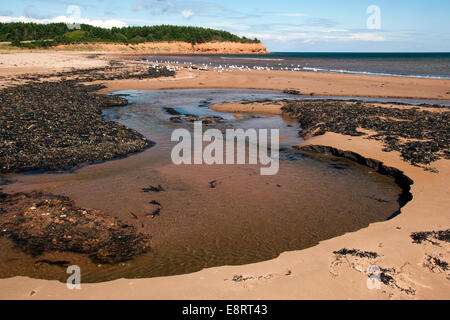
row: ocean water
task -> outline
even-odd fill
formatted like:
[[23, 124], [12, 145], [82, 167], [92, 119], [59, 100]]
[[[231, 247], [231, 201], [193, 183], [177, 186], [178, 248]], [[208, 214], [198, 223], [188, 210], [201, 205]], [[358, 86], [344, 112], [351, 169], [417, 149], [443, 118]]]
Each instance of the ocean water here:
[[175, 62], [199, 64], [227, 67], [233, 66], [255, 68], [268, 68], [276, 70], [284, 70], [301, 71], [380, 75], [446, 79], [450, 79], [450, 53], [306, 53], [284, 52], [276, 52], [271, 54], [259, 55], [151, 55], [146, 60], [164, 62], [170, 61]]

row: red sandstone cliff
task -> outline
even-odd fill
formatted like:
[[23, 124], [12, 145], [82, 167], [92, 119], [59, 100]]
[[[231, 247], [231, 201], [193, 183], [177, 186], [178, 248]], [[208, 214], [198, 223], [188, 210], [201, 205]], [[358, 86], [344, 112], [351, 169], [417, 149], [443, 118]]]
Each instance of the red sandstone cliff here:
[[60, 45], [56, 46], [56, 50], [87, 51], [96, 51], [138, 53], [151, 53], [186, 54], [264, 54], [268, 52], [263, 43], [248, 43], [226, 42], [211, 42], [192, 45], [192, 44], [185, 42], [145, 42], [147, 43], [131, 44], [95, 43], [83, 43], [68, 45]]

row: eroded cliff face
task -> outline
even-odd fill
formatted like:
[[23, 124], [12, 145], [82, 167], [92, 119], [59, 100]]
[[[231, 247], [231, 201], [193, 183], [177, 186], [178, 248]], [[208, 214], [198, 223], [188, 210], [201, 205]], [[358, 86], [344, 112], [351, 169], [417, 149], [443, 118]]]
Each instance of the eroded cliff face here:
[[222, 54], [262, 54], [269, 53], [263, 43], [247, 43], [225, 42], [212, 42], [210, 43], [206, 43], [198, 44], [194, 45], [194, 53], [211, 54], [217, 53]]
[[183, 42], [145, 42], [147, 43], [131, 44], [95, 43], [84, 43], [65, 45], [59, 45], [55, 47], [58, 50], [85, 51], [95, 51], [137, 53], [150, 53], [155, 54], [159, 53], [174, 54], [264, 54], [268, 52], [263, 43], [248, 43], [226, 42], [211, 42], [192, 45], [191, 43]]

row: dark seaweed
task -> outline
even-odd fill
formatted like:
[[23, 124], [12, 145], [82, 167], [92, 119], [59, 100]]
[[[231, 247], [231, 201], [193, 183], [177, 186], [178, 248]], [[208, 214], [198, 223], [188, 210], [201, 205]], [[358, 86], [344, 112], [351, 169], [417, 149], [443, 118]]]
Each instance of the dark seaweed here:
[[282, 109], [284, 113], [298, 118], [302, 130], [298, 133], [303, 137], [321, 135], [327, 132], [333, 132], [353, 136], [363, 136], [367, 134], [358, 130], [361, 128], [377, 132], [368, 136], [368, 138], [381, 141], [385, 144], [384, 152], [399, 151], [403, 159], [415, 165], [423, 164], [427, 165], [441, 158], [450, 159], [450, 115], [450, 111], [436, 112], [424, 111], [413, 108], [395, 108], [375, 106], [361, 101], [353, 102], [326, 100], [318, 100], [316, 101], [292, 101], [286, 102]]
[[433, 240], [437, 240], [445, 242], [450, 242], [450, 229], [446, 229], [448, 230], [437, 231], [421, 232], [417, 232], [411, 233], [410, 237], [413, 239], [413, 243], [421, 244], [422, 242], [427, 241], [435, 245], [439, 245], [440, 244]]
[[361, 258], [368, 258], [373, 259], [378, 257], [379, 256], [377, 252], [364, 251], [357, 249], [348, 249], [344, 248], [338, 251], [334, 251], [333, 253], [339, 255], [344, 256], [346, 255], [357, 256]]

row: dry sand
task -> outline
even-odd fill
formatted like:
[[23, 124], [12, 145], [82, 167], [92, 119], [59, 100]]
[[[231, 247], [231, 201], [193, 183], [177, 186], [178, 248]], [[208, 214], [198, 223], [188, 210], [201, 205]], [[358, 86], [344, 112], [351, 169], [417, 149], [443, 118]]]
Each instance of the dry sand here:
[[43, 74], [64, 71], [68, 71], [73, 68], [78, 69], [84, 69], [102, 67], [107, 66], [108, 60], [99, 58], [95, 55], [88, 53], [54, 52], [20, 52], [22, 53], [4, 54], [0, 54], [0, 76], [6, 77], [16, 75], [28, 73], [32, 74], [35, 73]]
[[[426, 257], [432, 256], [448, 262], [450, 249], [448, 242], [437, 246], [427, 242], [415, 245], [410, 237], [411, 232], [449, 229], [450, 187], [448, 180], [450, 172], [450, 160], [440, 160], [432, 164], [440, 173], [431, 173], [402, 161], [398, 152], [382, 153], [382, 145], [376, 141], [330, 133], [324, 135], [307, 140], [304, 144], [320, 144], [353, 151], [367, 157], [381, 160], [387, 165], [400, 169], [415, 182], [411, 191], [415, 198], [402, 209], [402, 214], [391, 220], [375, 223], [364, 229], [322, 242], [317, 246], [303, 250], [284, 253], [274, 260], [243, 266], [227, 266], [208, 269], [192, 274], [160, 278], [128, 280], [124, 279], [98, 284], [83, 284], [81, 290], [68, 290], [65, 284], [54, 281], [38, 280], [20, 277], [0, 280], [0, 299], [7, 299], [450, 299], [450, 272], [430, 268]], [[294, 88], [306, 93], [311, 91], [317, 94], [338, 95], [408, 97], [440, 99], [450, 99], [447, 93], [450, 84], [450, 80], [440, 80], [306, 73], [295, 73], [276, 71], [239, 72], [218, 74], [204, 71], [182, 71], [176, 81], [147, 80], [139, 81], [115, 81], [110, 83], [108, 91], [124, 89], [199, 88], [217, 87], [228, 88], [282, 89]], [[367, 286], [367, 268], [372, 265], [389, 270], [395, 283], [388, 286], [382, 284], [380, 290], [370, 290]], [[380, 256], [375, 259], [352, 257], [337, 259], [333, 252], [344, 248], [378, 252]], [[233, 104], [231, 112], [264, 112], [270, 109], [276, 113], [276, 106]]]

